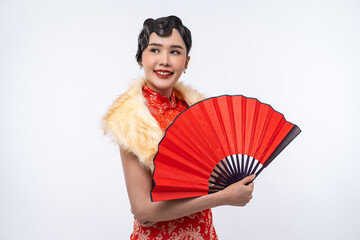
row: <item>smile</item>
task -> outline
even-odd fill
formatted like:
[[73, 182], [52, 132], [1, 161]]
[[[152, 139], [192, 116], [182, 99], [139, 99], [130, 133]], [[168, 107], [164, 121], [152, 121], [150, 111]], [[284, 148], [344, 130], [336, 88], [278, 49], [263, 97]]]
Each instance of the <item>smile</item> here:
[[163, 78], [167, 78], [169, 77], [174, 73], [168, 70], [154, 70], [155, 73], [158, 77]]

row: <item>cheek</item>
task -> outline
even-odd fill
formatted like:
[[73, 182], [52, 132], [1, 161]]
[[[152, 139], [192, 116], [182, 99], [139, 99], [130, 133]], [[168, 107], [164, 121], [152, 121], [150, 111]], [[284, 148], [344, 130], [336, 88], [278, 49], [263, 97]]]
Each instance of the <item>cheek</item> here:
[[152, 57], [148, 54], [147, 53], [143, 53], [142, 58], [142, 62], [144, 66], [144, 67], [149, 66], [151, 67], [154, 63], [155, 61], [154, 57]]
[[176, 67], [176, 69], [180, 69], [182, 71], [185, 66], [186, 60], [186, 58], [178, 58], [174, 60], [174, 67]]

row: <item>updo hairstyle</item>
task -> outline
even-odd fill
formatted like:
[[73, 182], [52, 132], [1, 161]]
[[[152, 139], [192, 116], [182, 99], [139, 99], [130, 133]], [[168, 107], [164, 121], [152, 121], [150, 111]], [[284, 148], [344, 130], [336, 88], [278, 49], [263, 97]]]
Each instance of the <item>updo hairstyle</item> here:
[[186, 50], [187, 57], [190, 51], [192, 43], [191, 33], [189, 29], [183, 25], [181, 19], [177, 17], [172, 15], [173, 16], [164, 17], [156, 19], [149, 18], [145, 20], [143, 24], [143, 28], [140, 33], [138, 39], [138, 49], [136, 55], [136, 59], [139, 64], [142, 60], [142, 53], [144, 49], [148, 46], [150, 34], [154, 32], [160, 36], [167, 36], [171, 35], [172, 31], [174, 28], [178, 30], [181, 36], [185, 43]]

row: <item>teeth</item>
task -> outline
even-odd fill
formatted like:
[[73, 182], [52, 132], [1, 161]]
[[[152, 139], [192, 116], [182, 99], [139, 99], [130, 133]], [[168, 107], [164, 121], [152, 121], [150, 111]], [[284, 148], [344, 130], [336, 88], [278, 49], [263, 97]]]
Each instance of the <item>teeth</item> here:
[[169, 75], [173, 73], [168, 72], [159, 72], [157, 71], [155, 72], [161, 75]]

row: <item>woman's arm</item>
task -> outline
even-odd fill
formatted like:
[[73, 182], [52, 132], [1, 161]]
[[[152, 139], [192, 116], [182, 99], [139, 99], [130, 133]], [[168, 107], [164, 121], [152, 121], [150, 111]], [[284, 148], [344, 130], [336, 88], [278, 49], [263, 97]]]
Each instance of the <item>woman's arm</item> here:
[[141, 224], [145, 224], [149, 222], [154, 222], [165, 221], [174, 219], [207, 209], [223, 205], [244, 206], [249, 202], [252, 197], [253, 187], [253, 183], [245, 185], [254, 179], [254, 175], [248, 177], [238, 182], [233, 184], [221, 191], [211, 194], [199, 197], [183, 199], [155, 202], [151, 202], [150, 193], [152, 189], [152, 176], [150, 171], [141, 166], [137, 158], [133, 153], [120, 149], [121, 156], [127, 190], [131, 206], [132, 211], [135, 217]]

